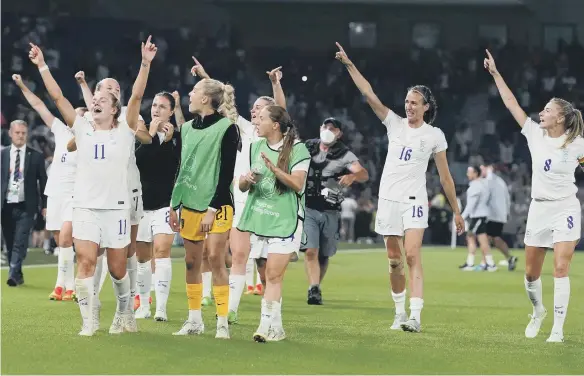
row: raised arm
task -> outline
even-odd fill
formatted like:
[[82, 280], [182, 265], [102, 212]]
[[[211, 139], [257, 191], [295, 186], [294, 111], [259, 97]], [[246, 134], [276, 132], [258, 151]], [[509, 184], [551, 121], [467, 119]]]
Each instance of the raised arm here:
[[151, 42], [151, 36], [149, 36], [146, 43], [142, 42], [141, 49], [142, 59], [138, 75], [132, 89], [132, 93], [128, 103], [126, 118], [128, 125], [132, 130], [137, 131], [138, 129], [140, 107], [146, 86], [149, 74], [151, 63], [157, 51], [157, 47]]
[[55, 117], [49, 110], [40, 98], [37, 97], [24, 83], [20, 75], [14, 74], [12, 78], [18, 87], [19, 87], [30, 106], [38, 113], [45, 124], [50, 128], [51, 128], [54, 121]]
[[178, 91], [174, 91], [172, 94], [175, 100], [174, 114], [176, 123], [179, 130], [180, 130], [181, 126], [185, 123], [185, 119], [184, 114], [183, 114], [181, 105], [180, 100], [181, 99], [179, 94]]
[[434, 158], [439, 175], [441, 184], [451, 207], [454, 215], [457, 233], [460, 234], [464, 231], [465, 227], [464, 221], [461, 215], [457, 200], [455, 185], [449, 169], [448, 163], [445, 149], [435, 154]]
[[285, 109], [286, 109], [286, 99], [280, 82], [282, 77], [281, 66], [266, 72], [270, 79], [272, 85], [273, 97], [277, 105]]
[[337, 42], [336, 44], [339, 49], [335, 56], [335, 58], [344, 64], [352, 79], [362, 95], [364, 95], [368, 103], [378, 118], [383, 121], [387, 116], [390, 109], [383, 104], [374, 92], [370, 84], [363, 76], [349, 58], [341, 45]]
[[527, 115], [520, 106], [517, 100], [499, 72], [496, 67], [494, 59], [489, 51], [486, 49], [487, 58], [484, 59], [484, 66], [493, 77], [501, 97], [506, 107], [510, 112], [521, 128], [523, 127], [527, 119]]
[[77, 115], [72, 105], [64, 96], [59, 86], [53, 77], [48, 67], [45, 63], [43, 54], [40, 48], [30, 42], [31, 49], [29, 53], [29, 58], [38, 68], [48, 93], [55, 103], [65, 122], [70, 127], [72, 127], [75, 121]]
[[80, 86], [85, 104], [88, 109], [91, 110], [93, 105], [93, 94], [86, 81], [84, 71], [79, 71], [74, 76], [76, 80]]

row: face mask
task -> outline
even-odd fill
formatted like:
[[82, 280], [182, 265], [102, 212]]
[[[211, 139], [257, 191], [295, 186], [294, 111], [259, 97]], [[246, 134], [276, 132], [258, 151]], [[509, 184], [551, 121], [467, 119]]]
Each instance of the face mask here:
[[327, 144], [332, 144], [335, 140], [336, 136], [335, 135], [332, 131], [328, 129], [323, 129], [325, 130], [321, 130], [320, 134], [320, 138], [323, 143], [329, 145]]

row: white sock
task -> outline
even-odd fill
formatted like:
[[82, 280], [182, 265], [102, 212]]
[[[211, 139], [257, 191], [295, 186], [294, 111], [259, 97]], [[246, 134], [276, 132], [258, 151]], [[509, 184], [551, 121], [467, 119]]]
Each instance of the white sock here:
[[246, 276], [242, 275], [231, 274], [229, 277], [229, 289], [230, 287], [229, 296], [229, 304], [228, 302], [229, 311], [237, 312], [240, 302], [245, 286], [245, 280]]
[[101, 289], [103, 285], [104, 278], [102, 278], [103, 271], [107, 270], [107, 266], [105, 269], [103, 268], [104, 262], [105, 254], [101, 254], [103, 255], [97, 257], [95, 272], [93, 277], [94, 281], [94, 291], [96, 292], [96, 296], [98, 303], [99, 301], [99, 296]]
[[554, 321], [552, 331], [553, 332], [563, 333], [563, 326], [566, 318], [570, 297], [570, 282], [569, 277], [564, 277], [562, 278], [554, 278]]
[[82, 279], [79, 278], [75, 279], [75, 288], [81, 315], [84, 325], [88, 325], [92, 323], [93, 318], [92, 314], [94, 299], [94, 279], [93, 277], [94, 276]]
[[245, 282], [246, 286], [254, 286], [254, 268], [255, 260], [251, 258], [249, 258], [246, 264], [245, 275]]
[[410, 319], [416, 319], [417, 323], [421, 323], [421, 311], [423, 307], [423, 299], [414, 297], [410, 299]]
[[[137, 286], [137, 259], [135, 253], [134, 255], [128, 258], [127, 259], [127, 272], [129, 276], [130, 286], [130, 298], [133, 303], [133, 300], [136, 294]], [[132, 302], [131, 307], [133, 310], [133, 304]]]
[[256, 272], [256, 285], [262, 285], [261, 276], [259, 272], [259, 268]]
[[265, 301], [267, 300], [263, 299], [261, 301], [261, 313], [260, 326], [264, 326], [268, 329], [272, 322], [273, 306], [274, 302], [270, 301]]
[[107, 254], [104, 252], [102, 260], [102, 264], [101, 275], [97, 278], [99, 278], [98, 294], [102, 289], [106, 278], [109, 273], [108, 272], [109, 266], [108, 268], [107, 261]]
[[156, 294], [156, 311], [166, 311], [167, 302], [169, 297], [172, 278], [172, 263], [170, 258], [158, 258], [154, 260], [156, 264], [155, 272], [156, 286], [155, 290]]
[[188, 321], [193, 322], [201, 323], [202, 321], [202, 319], [201, 310], [189, 310], [189, 312]]
[[405, 305], [406, 297], [406, 290], [404, 289], [405, 290], [401, 293], [394, 293], [392, 290], [391, 293], [392, 297], [395, 304], [395, 308], [396, 314], [406, 313]]
[[533, 306], [533, 314], [537, 316], [544, 311], [543, 301], [542, 294], [542, 282], [540, 278], [529, 283], [525, 277], [524, 283], [527, 294]]
[[122, 279], [118, 280], [110, 275], [113, 282], [113, 286], [115, 295], [117, 299], [117, 312], [123, 313], [127, 312], [132, 311], [133, 306], [130, 299], [130, 283], [128, 273], [126, 273]]
[[473, 266], [474, 264], [475, 259], [475, 255], [469, 253], [467, 256], [466, 264], [469, 266]]
[[281, 327], [283, 326], [281, 313], [281, 309], [282, 307], [281, 302], [277, 301], [274, 301], [272, 305], [272, 325], [277, 327]]
[[210, 272], [205, 272], [203, 273], [202, 274], [202, 279], [203, 289], [202, 293], [203, 298], [206, 297], [211, 297], [212, 295], [212, 273]]
[[64, 281], [64, 286], [66, 291], [73, 290], [75, 289], [75, 278], [74, 271], [75, 273], [74, 260], [74, 252], [73, 247], [61, 247], [59, 255], [59, 264], [63, 259]]
[[487, 254], [486, 256], [485, 254], [485, 259], [488, 266], [495, 266], [494, 260], [492, 254]]
[[58, 255], [58, 271], [57, 278], [55, 286], [55, 288], [60, 287], [64, 288], [65, 286], [65, 276], [67, 271], [66, 262], [64, 258], [64, 252], [59, 252]]
[[140, 306], [149, 306], [150, 292], [150, 288], [152, 281], [152, 272], [150, 262], [150, 260], [146, 262], [139, 262], [137, 268], [137, 278], [136, 280], [138, 292], [140, 299]]

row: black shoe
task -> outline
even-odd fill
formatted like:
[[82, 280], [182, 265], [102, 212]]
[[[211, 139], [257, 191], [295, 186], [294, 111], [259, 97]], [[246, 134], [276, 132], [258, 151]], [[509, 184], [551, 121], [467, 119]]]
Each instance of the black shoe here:
[[317, 285], [313, 285], [315, 286], [311, 286], [308, 292], [308, 297], [307, 301], [308, 305], [321, 305], [323, 304], [322, 297], [322, 293], [319, 286]]
[[24, 284], [24, 279], [22, 278], [18, 279], [14, 278], [9, 278], [7, 281], [7, 285], [11, 287], [15, 287]]
[[518, 260], [518, 258], [514, 256], [511, 256], [508, 261], [508, 269], [509, 271], [513, 271], [516, 269], [516, 265]]

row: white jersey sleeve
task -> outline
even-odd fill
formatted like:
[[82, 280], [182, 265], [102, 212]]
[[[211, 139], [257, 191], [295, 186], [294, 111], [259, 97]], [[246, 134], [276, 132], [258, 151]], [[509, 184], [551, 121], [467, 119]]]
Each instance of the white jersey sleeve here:
[[234, 174], [234, 183], [233, 185], [234, 201], [241, 203], [245, 202], [248, 194], [248, 192], [240, 192], [238, 182], [240, 176], [246, 174], [250, 169], [250, 161], [249, 157], [251, 144], [259, 138], [255, 130], [255, 126], [249, 121], [240, 116], [237, 118], [237, 124], [240, 132], [241, 144], [241, 149], [237, 153]]
[[434, 155], [440, 152], [447, 150], [448, 146], [445, 136], [443, 132], [440, 128], [434, 127], [435, 137], [435, 143], [433, 148], [432, 151]]
[[528, 144], [536, 134], [536, 132], [541, 132], [539, 133], [543, 134], [543, 129], [542, 131], [539, 125], [539, 124], [532, 120], [531, 118], [527, 117], [526, 121], [523, 126], [521, 133], [526, 137]]
[[71, 197], [73, 193], [77, 163], [76, 158], [76, 152], [67, 152], [67, 144], [74, 136], [72, 130], [59, 119], [55, 117], [50, 129], [54, 135], [55, 143], [55, 149], [50, 171], [44, 193], [48, 196]]
[[402, 118], [390, 109], [386, 117], [382, 122], [386, 127], [388, 133], [388, 135], [392, 128], [398, 127], [401, 127], [403, 124], [403, 118]]

